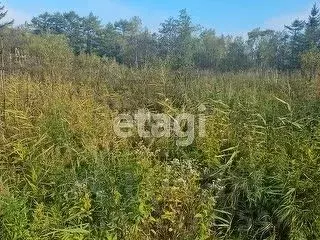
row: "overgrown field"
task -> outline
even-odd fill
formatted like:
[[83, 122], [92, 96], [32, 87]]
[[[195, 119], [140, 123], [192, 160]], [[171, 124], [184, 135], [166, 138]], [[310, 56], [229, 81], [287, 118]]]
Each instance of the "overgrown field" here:
[[[81, 57], [85, 67], [64, 75], [47, 74], [40, 77], [33, 74], [18, 74], [5, 77], [5, 88], [0, 97], [2, 113], [0, 139], [0, 240], [99, 239], [173, 239], [189, 240], [222, 239], [290, 239], [303, 240], [320, 239], [320, 106], [317, 83], [298, 76], [273, 73], [250, 73], [226, 74], [171, 72], [164, 67], [158, 67], [134, 70], [109, 62], [96, 66], [97, 60]], [[165, 113], [173, 116], [185, 112], [197, 114], [200, 104], [206, 105], [206, 134], [204, 138], [197, 137], [190, 147], [176, 147], [175, 138], [141, 139], [137, 136], [127, 139], [122, 139], [116, 136], [113, 130], [113, 120], [117, 114], [125, 112], [133, 113], [139, 109], [144, 108], [156, 113]]]

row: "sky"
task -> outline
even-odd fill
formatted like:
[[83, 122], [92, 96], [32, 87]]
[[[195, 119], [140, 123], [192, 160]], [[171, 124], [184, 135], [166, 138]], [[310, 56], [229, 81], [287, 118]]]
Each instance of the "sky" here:
[[320, 1], [312, 0], [152, 0], [52, 0], [0, 0], [5, 5], [8, 10], [8, 18], [15, 19], [16, 24], [21, 24], [44, 12], [63, 12], [72, 10], [83, 16], [92, 12], [99, 17], [103, 23], [113, 22], [120, 19], [130, 18], [134, 16], [139, 16], [142, 20], [144, 25], [153, 31], [158, 31], [160, 23], [172, 16], [177, 16], [180, 10], [186, 8], [188, 12], [192, 17], [194, 23], [199, 24], [206, 28], [210, 28], [215, 29], [218, 34], [227, 34], [243, 36], [251, 30], [258, 27], [278, 30], [283, 29], [284, 25], [290, 24], [295, 18], [306, 19], [314, 3], [318, 2], [320, 7]]

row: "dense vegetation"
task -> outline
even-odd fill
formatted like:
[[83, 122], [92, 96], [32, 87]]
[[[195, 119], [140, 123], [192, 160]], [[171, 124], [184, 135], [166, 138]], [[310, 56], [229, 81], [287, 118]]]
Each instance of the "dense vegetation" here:
[[254, 68], [286, 70], [301, 68], [301, 54], [319, 48], [320, 26], [319, 10], [315, 4], [307, 21], [295, 20], [290, 26], [286, 26], [284, 31], [264, 30], [258, 28], [248, 33], [248, 38], [225, 36], [217, 36], [213, 29], [206, 29], [193, 23], [186, 10], [182, 10], [177, 18], [171, 18], [162, 23], [158, 33], [153, 33], [142, 27], [142, 23], [139, 17], [134, 17], [129, 20], [121, 20], [104, 26], [98, 18], [92, 14], [86, 17], [81, 17], [74, 12], [65, 13], [43, 14], [32, 19], [32, 23], [26, 26], [28, 30], [37, 34], [59, 34], [67, 36], [71, 46], [75, 53], [97, 54], [102, 57], [113, 58], [119, 62], [131, 66], [143, 66], [153, 64], [160, 61], [165, 61], [171, 68], [192, 67], [200, 69], [209, 69], [215, 71], [233, 71], [246, 70]]
[[[314, 7], [312, 16], [306, 25], [296, 21], [288, 28], [292, 33], [285, 42], [275, 42], [283, 33], [256, 30], [249, 34], [249, 41], [245, 42], [239, 38], [216, 37], [211, 30], [194, 36], [194, 27], [186, 13], [182, 11], [178, 19], [170, 19], [163, 25], [159, 36], [140, 30], [137, 18], [102, 27], [94, 15], [82, 19], [75, 14], [46, 14], [34, 19], [31, 26], [20, 28], [6, 28], [4, 23], [0, 28], [3, 45], [1, 56], [5, 65], [1, 72], [0, 115], [0, 239], [9, 240], [149, 239], [205, 240], [228, 239], [236, 240], [255, 239], [304, 240], [320, 239], [320, 164], [320, 97], [318, 36], [312, 36], [319, 32], [318, 11]], [[176, 146], [176, 137], [155, 139], [143, 139], [136, 136], [126, 139], [118, 138], [113, 130], [113, 120], [121, 112], [133, 113], [139, 109], [147, 109], [156, 113], [165, 113], [173, 117], [183, 112], [199, 114], [199, 106], [205, 104], [206, 137], [198, 137], [190, 147]], [[317, 26], [315, 30], [310, 30], [310, 26]]]

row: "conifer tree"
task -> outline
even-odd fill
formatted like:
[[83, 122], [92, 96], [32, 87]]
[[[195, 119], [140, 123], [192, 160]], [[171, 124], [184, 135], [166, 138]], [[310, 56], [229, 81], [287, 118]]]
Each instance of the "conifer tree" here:
[[307, 47], [306, 46], [305, 36], [303, 30], [305, 29], [305, 25], [306, 25], [304, 21], [296, 20], [289, 26], [285, 26], [288, 31], [289, 29], [290, 36], [290, 40], [289, 44], [290, 48], [290, 53], [291, 51], [289, 62], [290, 60], [290, 68], [295, 69], [300, 68], [300, 55], [305, 51]]
[[306, 24], [306, 32], [305, 32], [307, 44], [308, 44], [307, 48], [311, 48], [314, 46], [318, 46], [319, 42], [320, 32], [320, 20], [319, 9], [315, 3], [311, 11], [308, 22]]

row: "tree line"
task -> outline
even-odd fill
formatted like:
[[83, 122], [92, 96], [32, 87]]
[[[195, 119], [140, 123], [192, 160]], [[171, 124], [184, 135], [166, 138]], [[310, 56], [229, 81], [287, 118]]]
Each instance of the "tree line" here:
[[[290, 70], [300, 69], [305, 66], [309, 68], [315, 68], [319, 65], [318, 60], [320, 45], [320, 16], [319, 9], [315, 3], [307, 21], [297, 20], [293, 21], [291, 25], [287, 26], [281, 31], [255, 29], [248, 33], [248, 38], [219, 35], [212, 29], [206, 29], [193, 23], [191, 17], [185, 9], [181, 10], [177, 17], [171, 17], [161, 24], [158, 32], [152, 32], [144, 27], [140, 18], [136, 17], [127, 20], [122, 19], [113, 23], [103, 24], [99, 18], [92, 13], [87, 16], [83, 17], [72, 11], [64, 13], [45, 13], [35, 17], [31, 21], [20, 28], [35, 35], [62, 35], [66, 37], [71, 48], [76, 55], [84, 54], [95, 55], [105, 58], [114, 59], [118, 62], [133, 67], [138, 67], [163, 62], [167, 64], [173, 69], [184, 68], [188, 67], [216, 71], [238, 71], [252, 69], [267, 69]], [[3, 6], [0, 10], [0, 20], [6, 15]]]

